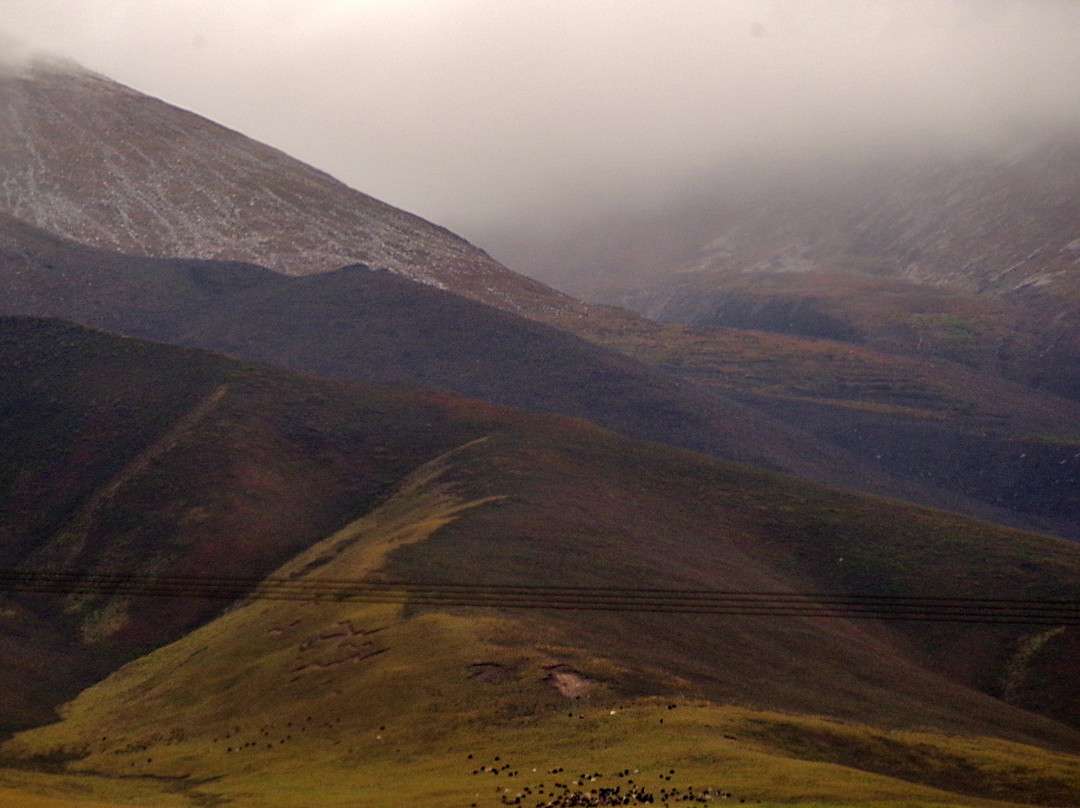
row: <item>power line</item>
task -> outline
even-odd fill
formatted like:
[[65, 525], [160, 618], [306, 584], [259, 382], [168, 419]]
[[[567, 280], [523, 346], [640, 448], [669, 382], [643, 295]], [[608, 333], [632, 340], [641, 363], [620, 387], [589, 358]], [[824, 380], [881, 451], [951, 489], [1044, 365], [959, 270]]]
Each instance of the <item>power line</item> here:
[[272, 600], [322, 602], [390, 603], [452, 607], [610, 611], [776, 617], [836, 617], [885, 620], [1052, 625], [1080, 625], [1080, 600], [859, 595], [647, 588], [503, 585], [494, 584], [330, 579], [257, 578], [71, 573], [45, 571], [0, 570], [0, 592], [28, 594], [129, 596], [136, 597]]

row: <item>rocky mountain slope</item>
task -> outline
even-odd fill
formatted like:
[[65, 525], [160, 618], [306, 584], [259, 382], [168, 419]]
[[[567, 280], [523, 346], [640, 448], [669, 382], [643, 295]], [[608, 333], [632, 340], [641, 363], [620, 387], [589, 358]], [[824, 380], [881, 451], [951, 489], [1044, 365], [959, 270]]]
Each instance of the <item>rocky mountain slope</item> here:
[[286, 155], [199, 116], [148, 97], [70, 62], [39, 60], [23, 68], [0, 73], [0, 210], [66, 237], [136, 255], [234, 260], [258, 263], [285, 274], [309, 274], [362, 262], [507, 308], [536, 313], [574, 307], [574, 300], [506, 269], [477, 248], [443, 228], [371, 198]]

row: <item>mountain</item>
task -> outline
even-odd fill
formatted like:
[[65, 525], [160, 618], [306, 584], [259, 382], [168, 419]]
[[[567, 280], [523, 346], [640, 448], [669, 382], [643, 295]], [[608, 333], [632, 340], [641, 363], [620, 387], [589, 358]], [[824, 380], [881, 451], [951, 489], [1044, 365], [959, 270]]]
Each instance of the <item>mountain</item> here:
[[[889, 352], [952, 361], [1058, 394], [1077, 398], [1078, 317], [1076, 203], [1080, 177], [1080, 140], [1063, 134], [1005, 154], [976, 160], [909, 158], [784, 179], [758, 178], [703, 193], [660, 214], [612, 221], [560, 240], [491, 233], [485, 238], [521, 269], [556, 283], [574, 281], [574, 292], [634, 306], [654, 317], [702, 325], [732, 325], [850, 341]], [[387, 270], [559, 327], [608, 347], [624, 330], [661, 344], [666, 337], [644, 319], [578, 301], [510, 270], [447, 230], [379, 202], [265, 145], [68, 63], [42, 60], [0, 76], [1, 212], [83, 243], [133, 255], [242, 261], [290, 274], [320, 273], [356, 263]]]
[[[775, 796], [770, 774], [818, 761], [849, 773], [821, 786], [829, 796], [855, 788], [955, 805], [976, 797], [1067, 805], [1080, 791], [1066, 770], [1080, 741], [1073, 621], [1052, 604], [1075, 602], [1080, 584], [1080, 553], [1075, 544], [835, 489], [612, 434], [580, 420], [508, 410], [442, 393], [320, 381], [207, 353], [113, 336], [54, 321], [0, 319], [0, 443], [10, 461], [0, 491], [7, 566], [32, 571], [133, 575], [147, 588], [140, 592], [5, 596], [0, 635], [7, 671], [33, 668], [36, 675], [12, 678], [6, 706], [8, 727], [27, 717], [19, 697], [66, 699], [89, 674], [55, 659], [92, 660], [95, 673], [175, 639], [118, 670], [63, 709], [61, 721], [17, 736], [3, 747], [7, 765], [51, 768], [58, 784], [74, 776], [95, 799], [143, 788], [146, 803], [173, 795], [190, 803], [291, 804], [289, 792], [390, 805], [417, 787], [421, 804], [454, 804], [471, 797], [480, 764], [500, 795], [509, 771], [485, 771], [502, 754], [533, 791], [560, 766], [601, 766], [609, 779], [617, 769], [649, 768], [670, 760], [674, 784], [726, 785]], [[239, 581], [227, 601], [186, 597], [152, 597], [154, 582], [209, 571]], [[707, 609], [707, 593], [770, 593], [764, 608]], [[383, 603], [354, 599], [347, 583], [382, 582]], [[945, 603], [962, 607], [944, 622], [894, 618], [927, 616]], [[859, 603], [893, 619], [857, 619]], [[798, 596], [809, 609], [779, 606], [781, 596]], [[829, 598], [853, 597], [854, 608], [828, 608]]]
[[502, 404], [581, 417], [628, 434], [851, 485], [874, 479], [874, 473], [835, 450], [729, 400], [697, 390], [626, 356], [563, 331], [428, 285], [417, 284], [394, 273], [355, 266], [293, 279], [251, 264], [135, 257], [86, 247], [0, 214], [0, 313], [60, 317], [131, 335], [222, 351], [315, 375], [419, 385], [453, 391]]
[[[257, 579], [336, 527], [373, 507], [406, 470], [492, 427], [471, 425], [470, 406], [489, 412], [493, 408], [462, 404], [458, 412], [441, 394], [403, 393], [371, 386], [346, 394], [339, 385], [302, 379], [205, 353], [137, 342], [53, 321], [3, 319], [0, 342], [4, 457], [0, 567], [140, 575], [218, 575]], [[86, 685], [109, 665], [177, 637], [219, 611], [214, 600], [149, 599], [133, 604], [122, 599], [82, 597], [43, 612], [44, 633], [30, 635], [61, 657], [48, 680]], [[47, 698], [27, 699], [23, 687], [42, 688], [40, 678], [8, 682], [4, 703], [7, 724], [24, 710], [38, 718], [53, 705]], [[9, 615], [19, 636], [25, 633], [19, 610]], [[94, 653], [70, 653], [70, 646], [86, 642]], [[17, 643], [5, 661], [24, 652]]]
[[906, 155], [834, 166], [790, 176], [712, 183], [658, 213], [617, 216], [563, 233], [491, 232], [484, 240], [515, 267], [588, 299], [619, 303], [660, 319], [699, 325], [750, 328], [838, 340], [919, 357], [946, 359], [1075, 399], [1080, 393], [1080, 192], [1080, 134], [1068, 131], [1038, 137], [998, 152], [974, 156]]
[[[150, 98], [70, 63], [39, 61], [0, 78], [0, 145], [6, 155], [0, 202], [8, 266], [5, 312], [55, 315], [159, 339], [176, 339], [177, 325], [192, 319], [222, 284], [255, 282], [240, 264], [253, 262], [287, 274], [323, 273], [361, 262], [592, 338], [630, 328], [652, 330], [651, 324], [623, 312], [588, 306], [511, 271], [444, 229], [380, 203], [285, 155], [195, 115]], [[502, 382], [509, 403], [588, 417], [639, 436], [761, 462], [839, 484], [891, 487], [877, 472], [798, 432], [712, 395], [697, 395], [607, 352], [590, 351], [595, 387], [566, 372], [560, 388], [526, 396]], [[516, 369], [504, 362], [497, 372], [481, 374], [459, 362], [442, 366], [428, 359], [411, 374], [382, 362], [400, 380], [447, 383], [468, 395], [495, 395], [491, 381], [509, 374], [520, 381], [535, 358]], [[205, 266], [196, 280], [150, 278], [138, 264], [119, 258], [116, 251], [133, 256], [230, 261], [233, 267]], [[238, 336], [260, 358], [315, 372], [334, 363], [327, 357], [313, 363], [288, 362], [295, 345], [278, 351]], [[569, 347], [571, 355], [591, 350], [549, 330], [531, 330]], [[208, 325], [206, 347], [239, 350], [227, 335], [217, 340]], [[346, 333], [322, 335], [351, 355]], [[333, 375], [356, 375], [355, 358], [345, 359], [353, 368], [337, 366]], [[437, 306], [459, 309], [466, 304], [444, 295]], [[565, 350], [554, 360], [537, 350], [551, 368], [566, 363]], [[282, 303], [305, 286], [278, 290]], [[517, 345], [524, 350], [527, 328], [518, 325]], [[148, 316], [172, 318], [167, 322], [132, 322]], [[325, 322], [318, 315], [308, 321], [316, 332]], [[48, 234], [71, 237], [62, 248]], [[443, 342], [443, 353], [459, 340], [452, 335]], [[111, 253], [95, 254], [86, 246], [108, 247]], [[311, 343], [308, 354], [325, 352], [325, 346]], [[450, 317], [443, 315], [441, 329], [451, 328]], [[261, 283], [272, 284], [270, 276], [256, 273]], [[407, 304], [390, 316], [406, 316]], [[414, 306], [424, 295], [413, 289]], [[473, 353], [468, 362], [488, 361]], [[470, 318], [483, 310], [471, 306]]]
[[847, 487], [892, 495], [1007, 523], [1074, 536], [1080, 520], [1076, 450], [1080, 407], [978, 376], [964, 368], [932, 368], [865, 350], [837, 352], [819, 341], [773, 338], [774, 346], [747, 332], [685, 333], [669, 327], [625, 328], [607, 337], [617, 352], [551, 327], [391, 273], [356, 266], [292, 279], [251, 264], [135, 257], [87, 247], [0, 214], [0, 313], [63, 317], [126, 334], [216, 350], [327, 377], [425, 385], [530, 410], [574, 415], [632, 436], [746, 461]]
[[625, 311], [582, 303], [513, 273], [453, 234], [358, 193], [276, 151], [71, 65], [44, 62], [1, 78], [0, 291], [5, 312], [65, 317], [129, 335], [104, 333], [59, 320], [0, 317], [0, 495], [2, 728], [13, 735], [0, 747], [0, 803], [65, 807], [89, 799], [101, 805], [597, 805], [736, 799], [768, 803], [1069, 806], [1080, 801], [1076, 606], [1080, 552], [1074, 542], [821, 484], [827, 479], [1065, 534], [1078, 523], [1076, 403], [960, 357], [889, 349], [839, 331], [824, 336], [657, 323]]
[[[261, 144], [67, 63], [41, 63], [0, 79], [5, 153], [22, 158], [6, 162], [1, 220], [3, 312], [64, 317], [129, 334], [223, 350], [307, 372], [432, 385], [507, 404], [583, 417], [628, 434], [786, 470], [817, 480], [952, 509], [1013, 525], [1077, 537], [1080, 523], [1078, 407], [1044, 392], [1033, 393], [961, 359], [912, 353], [899, 359], [892, 342], [838, 351], [817, 339], [781, 339], [755, 331], [669, 327], [617, 309], [586, 305], [514, 273], [443, 229], [377, 202]], [[618, 238], [620, 262], [630, 265], [676, 244], [698, 248], [693, 238], [663, 237], [667, 225], [639, 223]], [[711, 207], [676, 210], [679, 233], [712, 233]], [[783, 210], [760, 203], [751, 233], [765, 232], [769, 221], [793, 221], [804, 194]], [[128, 252], [100, 249], [43, 230], [32, 223]], [[873, 312], [870, 321], [887, 324], [903, 307]], [[909, 300], [895, 291], [862, 300]], [[1043, 363], [1068, 373], [1050, 350]], [[412, 288], [379, 269], [424, 283]], [[316, 273], [291, 282], [279, 272]], [[341, 269], [360, 260], [374, 272]], [[922, 324], [951, 320], [918, 315]], [[573, 336], [509, 315], [522, 315]], [[958, 300], [951, 290], [933, 299]], [[706, 289], [695, 300], [714, 299]]]
[[573, 299], [506, 269], [480, 250], [445, 229], [373, 199], [284, 154], [201, 117], [151, 98], [67, 61], [39, 59], [20, 69], [0, 73], [0, 152], [0, 210], [52, 232], [88, 244], [142, 256], [195, 258], [253, 262], [286, 274], [321, 272], [360, 262], [514, 310], [539, 314], [582, 308]]

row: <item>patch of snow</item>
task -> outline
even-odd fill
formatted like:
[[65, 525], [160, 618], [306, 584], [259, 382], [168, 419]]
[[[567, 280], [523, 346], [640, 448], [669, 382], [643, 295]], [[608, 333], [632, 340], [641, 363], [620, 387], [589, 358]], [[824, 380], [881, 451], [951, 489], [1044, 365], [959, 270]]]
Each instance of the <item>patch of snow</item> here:
[[786, 273], [802, 273], [811, 272], [819, 268], [816, 262], [806, 257], [807, 247], [794, 246], [775, 254], [768, 259], [756, 263], [742, 270], [744, 274]]
[[1063, 274], [1062, 270], [1054, 272], [1046, 272], [1033, 275], [1013, 287], [1016, 290], [1038, 288], [1045, 286], [1053, 282], [1057, 278]]

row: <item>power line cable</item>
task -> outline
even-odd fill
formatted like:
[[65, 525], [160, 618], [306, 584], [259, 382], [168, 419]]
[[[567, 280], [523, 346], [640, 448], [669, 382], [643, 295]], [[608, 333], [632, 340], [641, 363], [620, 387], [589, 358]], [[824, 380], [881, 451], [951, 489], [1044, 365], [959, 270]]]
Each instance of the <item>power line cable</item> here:
[[779, 617], [834, 617], [891, 620], [1052, 625], [1080, 625], [1080, 600], [911, 596], [851, 594], [732, 591], [719, 590], [569, 586], [534, 586], [464, 583], [330, 579], [256, 578], [72, 573], [45, 571], [0, 570], [0, 592], [60, 595], [104, 595], [137, 597], [275, 600], [321, 602], [394, 603], [435, 606], [516, 609], [589, 610]]

